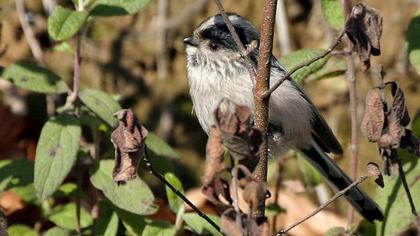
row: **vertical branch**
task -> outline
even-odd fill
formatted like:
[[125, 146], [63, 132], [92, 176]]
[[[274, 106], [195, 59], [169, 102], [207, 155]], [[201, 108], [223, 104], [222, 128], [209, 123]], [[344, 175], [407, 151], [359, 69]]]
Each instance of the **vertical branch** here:
[[[354, 59], [352, 53], [348, 53], [346, 56], [346, 63], [347, 65], [346, 76], [349, 88], [350, 111], [351, 125], [351, 143], [350, 147], [351, 167], [351, 177], [353, 180], [357, 177], [358, 155], [358, 136], [357, 113], [357, 96], [356, 92], [357, 86], [356, 87], [355, 66]], [[345, 14], [346, 19], [350, 16], [350, 0], [343, 0], [344, 16]], [[354, 219], [354, 210], [349, 204], [348, 213], [348, 224], [351, 225]], [[347, 36], [345, 41], [346, 47], [345, 51], [352, 52], [352, 46], [350, 41]]]
[[[262, 148], [259, 155], [259, 160], [253, 174], [256, 180], [262, 182], [266, 182], [267, 180], [268, 143], [267, 130], [268, 132], [268, 123], [269, 101], [270, 96], [262, 96], [269, 88], [269, 84], [271, 68], [271, 63], [273, 42], [274, 28], [277, 0], [265, 0], [264, 3], [263, 16], [263, 20], [261, 32], [261, 38], [259, 52], [257, 71], [257, 77], [254, 91], [255, 111], [255, 116], [254, 116], [256, 127], [262, 131], [263, 135], [263, 141], [261, 146]], [[258, 203], [258, 208], [256, 212], [252, 212], [253, 217], [261, 219], [264, 217], [265, 205], [265, 201]]]

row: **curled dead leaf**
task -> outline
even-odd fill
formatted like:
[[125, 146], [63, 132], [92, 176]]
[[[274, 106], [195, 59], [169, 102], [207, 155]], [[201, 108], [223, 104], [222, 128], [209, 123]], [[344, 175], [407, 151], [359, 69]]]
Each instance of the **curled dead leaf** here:
[[403, 91], [400, 88], [398, 83], [394, 81], [390, 81], [392, 82], [388, 82], [384, 85], [386, 86], [390, 85], [391, 87], [391, 91], [393, 98], [392, 105], [390, 111], [391, 113], [395, 113], [396, 118], [399, 122], [404, 127], [408, 125], [410, 121], [410, 119], [407, 108]]
[[354, 6], [346, 23], [345, 29], [348, 37], [352, 43], [355, 49], [359, 56], [362, 63], [362, 69], [365, 71], [370, 68], [370, 55], [376, 56], [381, 54], [380, 45], [380, 40], [382, 33], [382, 17], [378, 10], [362, 3], [360, 3]]
[[266, 183], [260, 182], [255, 180], [251, 180], [245, 187], [243, 191], [242, 196], [244, 200], [248, 205], [250, 209], [250, 212], [254, 212], [258, 209], [259, 205], [257, 204], [262, 203], [264, 203], [266, 198], [266, 193], [267, 189], [266, 187]]
[[133, 179], [136, 177], [138, 165], [144, 153], [145, 146], [144, 141], [148, 133], [147, 129], [139, 124], [131, 109], [124, 109], [113, 114], [119, 119], [119, 126], [111, 133], [111, 140], [115, 149], [115, 166], [113, 172], [113, 177], [114, 181], [120, 184]]
[[371, 89], [366, 96], [365, 107], [365, 112], [362, 121], [361, 129], [363, 133], [370, 142], [375, 142], [379, 140], [382, 134], [384, 126], [385, 118], [384, 109], [384, 105], [377, 90]]
[[387, 125], [384, 130], [382, 135], [377, 142], [378, 146], [384, 148], [398, 148], [400, 144], [401, 137], [403, 136], [405, 130], [403, 128], [400, 124], [399, 120], [397, 118], [397, 114], [393, 112], [392, 112], [388, 114], [387, 119]]
[[222, 135], [220, 129], [215, 126], [211, 127], [209, 136], [206, 147], [206, 158], [205, 171], [204, 175], [202, 179], [203, 185], [206, 186], [212, 182], [215, 177], [215, 175], [226, 169], [226, 166], [224, 162], [224, 147], [222, 141]]
[[369, 176], [375, 177], [375, 181], [379, 186], [383, 188], [384, 186], [384, 184], [383, 177], [378, 165], [377, 164], [373, 162], [369, 162], [367, 165], [367, 171]]
[[230, 236], [240, 236], [245, 235], [254, 236], [261, 235], [259, 228], [255, 220], [251, 219], [247, 215], [240, 212], [236, 212], [233, 208], [229, 208], [222, 214], [221, 219], [221, 230], [225, 235]]

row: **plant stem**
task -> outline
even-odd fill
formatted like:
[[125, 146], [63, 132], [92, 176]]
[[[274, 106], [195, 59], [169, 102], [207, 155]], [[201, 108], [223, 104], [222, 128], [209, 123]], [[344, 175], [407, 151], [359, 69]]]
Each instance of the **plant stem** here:
[[403, 168], [400, 158], [397, 157], [398, 164], [398, 168], [399, 174], [401, 180], [409, 202], [412, 213], [414, 217], [414, 222], [416, 226], [418, 232], [420, 233], [420, 219], [417, 213], [417, 211], [409, 189]]
[[348, 186], [344, 189], [338, 192], [329, 200], [323, 204], [321, 205], [314, 211], [297, 222], [280, 231], [275, 235], [277, 236], [283, 235], [285, 234], [298, 225], [302, 223], [315, 215], [330, 205], [330, 204], [353, 188], [362, 183], [368, 178], [370, 178], [367, 176], [361, 176], [361, 177]]
[[187, 198], [178, 190], [168, 182], [165, 178], [159, 171], [155, 169], [152, 163], [150, 162], [147, 151], [147, 145], [145, 148], [144, 159], [148, 168], [149, 168], [150, 172], [150, 173], [156, 177], [167, 186], [179, 197], [189, 206], [201, 217], [205, 220], [211, 225], [218, 231], [223, 234], [219, 226], [203, 212], [197, 207]]
[[[264, 0], [263, 19], [258, 60], [257, 73], [257, 77], [254, 91], [255, 111], [254, 118], [256, 127], [262, 131], [263, 139], [259, 155], [259, 160], [253, 174], [254, 177], [257, 181], [266, 183], [267, 179], [268, 146], [268, 123], [269, 101], [270, 96], [262, 96], [269, 88], [273, 40], [277, 0]], [[256, 217], [258, 221], [264, 218], [265, 204], [265, 199], [260, 202], [259, 201], [257, 210], [252, 213], [252, 217]]]
[[[357, 177], [358, 157], [358, 134], [357, 113], [357, 86], [355, 72], [355, 65], [353, 56], [350, 52], [346, 57], [347, 70], [346, 71], [346, 76], [349, 88], [350, 111], [351, 127], [351, 143], [350, 147], [351, 173], [351, 177], [353, 180]], [[350, 0], [343, 0], [343, 5], [345, 18], [348, 19], [350, 12]], [[348, 214], [348, 223], [349, 227], [353, 222], [354, 220], [354, 209], [349, 203]], [[346, 45], [345, 51], [352, 52], [352, 45], [348, 37], [345, 39]]]
[[[69, 104], [75, 105], [75, 104], [77, 100], [80, 88], [80, 73], [82, 57], [81, 56], [81, 42], [83, 27], [76, 35], [76, 49], [74, 57], [74, 66], [73, 85], [73, 89], [71, 93], [67, 98], [67, 105], [71, 105]], [[80, 112], [78, 106], [75, 106], [75, 112], [76, 116], [80, 115], [79, 112]]]

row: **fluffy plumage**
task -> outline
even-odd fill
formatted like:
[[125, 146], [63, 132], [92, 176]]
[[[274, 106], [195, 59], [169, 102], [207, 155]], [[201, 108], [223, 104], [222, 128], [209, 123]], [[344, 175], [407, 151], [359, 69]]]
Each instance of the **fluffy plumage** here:
[[[187, 45], [187, 63], [190, 91], [195, 113], [202, 127], [207, 133], [214, 122], [213, 112], [222, 99], [227, 99], [238, 105], [245, 105], [254, 109], [254, 103], [252, 90], [253, 83], [246, 68], [246, 60], [240, 57], [235, 43], [220, 14], [206, 19], [194, 32], [193, 36], [184, 40]], [[342, 148], [333, 133], [303, 90], [292, 80], [286, 80], [278, 89], [273, 92], [270, 98], [269, 123], [270, 137], [270, 149], [278, 155], [283, 153], [291, 148], [299, 149], [307, 155], [310, 162], [322, 172], [337, 188], [342, 189], [351, 184], [350, 179], [324, 152], [342, 153]], [[383, 218], [381, 211], [374, 201], [369, 198], [360, 188], [354, 188], [346, 197], [364, 217], [370, 221]], [[259, 35], [250, 22], [240, 16], [233, 14], [228, 15], [244, 46], [255, 40], [259, 41]], [[284, 75], [285, 71], [275, 57], [272, 57], [270, 82], [271, 86]], [[257, 63], [258, 50], [254, 50], [250, 55], [255, 67]]]

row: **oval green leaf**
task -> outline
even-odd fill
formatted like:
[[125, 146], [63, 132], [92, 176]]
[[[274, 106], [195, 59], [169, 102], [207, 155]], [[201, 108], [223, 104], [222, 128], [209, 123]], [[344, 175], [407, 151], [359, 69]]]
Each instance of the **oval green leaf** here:
[[344, 27], [344, 12], [341, 0], [322, 0], [321, 3], [322, 8], [324, 16], [326, 20], [330, 26], [336, 29], [339, 29]]
[[174, 236], [176, 235], [176, 231], [175, 227], [167, 222], [159, 220], [152, 220], [154, 221], [147, 222], [147, 224], [144, 229], [142, 233], [142, 236], [151, 236], [149, 235], [158, 236]]
[[61, 184], [70, 171], [76, 159], [81, 135], [81, 129], [77, 120], [75, 117], [67, 114], [61, 114], [56, 117], [51, 118], [44, 126], [41, 132], [36, 151], [36, 157], [34, 173], [34, 184], [37, 194], [40, 199], [45, 199], [55, 192], [55, 191]]
[[96, 235], [110, 236], [114, 236], [117, 235], [119, 221], [117, 213], [113, 211], [112, 207], [106, 202], [101, 202], [100, 206], [101, 212], [101, 217], [99, 217], [95, 225], [95, 231]]
[[83, 25], [87, 19], [88, 13], [84, 11], [75, 11], [59, 6], [54, 8], [52, 13], [48, 19], [48, 32], [51, 37], [55, 40], [59, 41], [67, 39], [71, 37], [78, 32]]
[[98, 16], [117, 16], [121, 15], [134, 14], [141, 10], [142, 9], [148, 4], [152, 1], [150, 0], [96, 0], [90, 13], [91, 15]]
[[[180, 209], [184, 206], [184, 201], [173, 192], [169, 187], [165, 186], [166, 193], [170, 208], [176, 214], [178, 213]], [[170, 173], [166, 173], [165, 175], [165, 179], [173, 186], [179, 191], [184, 194], [184, 190], [181, 182], [174, 174]]]
[[415, 15], [411, 20], [408, 28], [407, 35], [407, 48], [409, 60], [410, 62], [416, 70], [419, 75], [420, 75], [420, 26], [420, 11], [417, 11]]
[[17, 224], [15, 225], [11, 225], [7, 230], [9, 236], [38, 236], [38, 233], [30, 227], [26, 225], [21, 224]]
[[[280, 58], [280, 61], [286, 70], [290, 70], [302, 63], [307, 61], [313, 58], [321, 55], [324, 51], [324, 49], [301, 49], [303, 50], [298, 50], [288, 54]], [[310, 75], [322, 69], [327, 62], [330, 56], [327, 56], [315, 62], [308, 66], [302, 68], [296, 71], [292, 76], [293, 80], [300, 82]]]
[[101, 91], [92, 89], [85, 89], [80, 92], [79, 95], [80, 100], [95, 114], [100, 118], [107, 123], [112, 127], [117, 127], [118, 122], [117, 118], [113, 116], [114, 113], [121, 109], [121, 106], [109, 95]]
[[[48, 220], [49, 220], [55, 223], [56, 225], [65, 229], [74, 230], [78, 227], [75, 226], [77, 225], [76, 216], [76, 204], [74, 203], [70, 203], [63, 205], [59, 205], [50, 210], [52, 211], [47, 215]], [[85, 208], [81, 207], [80, 210], [80, 228], [84, 228], [88, 227], [92, 225], [93, 221], [89, 213]]]
[[153, 194], [149, 188], [138, 176], [133, 180], [129, 181], [123, 185], [118, 185], [114, 181], [112, 176], [114, 164], [113, 160], [102, 160], [91, 172], [90, 182], [98, 189], [101, 190], [108, 199], [116, 206], [124, 210], [141, 215], [149, 215], [155, 213], [157, 209], [157, 206], [153, 204], [154, 200]]
[[[219, 232], [205, 220], [196, 213], [187, 213], [183, 215], [183, 219], [187, 225], [187, 228], [200, 235], [223, 235]], [[216, 224], [220, 225], [220, 218], [216, 216], [212, 215], [208, 215]]]
[[1, 72], [1, 77], [10, 81], [15, 85], [21, 88], [36, 92], [43, 93], [51, 93], [55, 94], [64, 93], [70, 90], [65, 83], [60, 77], [51, 71], [45, 68], [32, 64], [21, 62], [11, 65]]
[[179, 154], [169, 145], [163, 140], [159, 137], [153, 133], [149, 132], [148, 134], [145, 142], [148, 148], [152, 151], [157, 155], [167, 157], [179, 158]]

